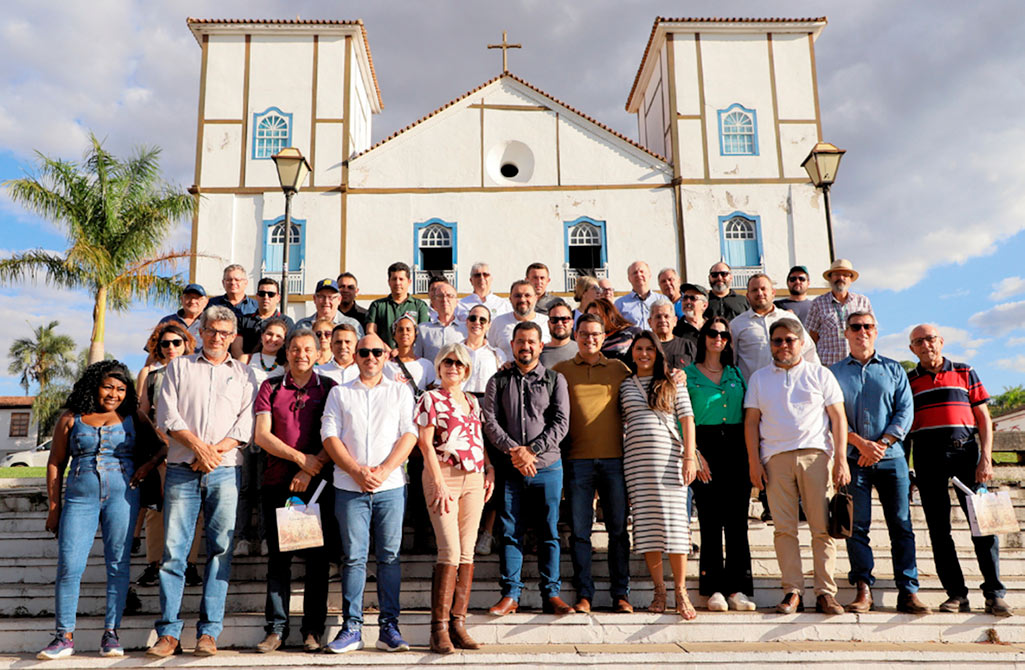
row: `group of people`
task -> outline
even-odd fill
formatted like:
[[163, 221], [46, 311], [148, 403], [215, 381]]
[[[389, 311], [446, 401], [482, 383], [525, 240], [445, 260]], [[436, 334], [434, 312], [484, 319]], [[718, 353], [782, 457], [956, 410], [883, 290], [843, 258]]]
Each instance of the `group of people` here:
[[[698, 615], [686, 591], [686, 559], [691, 550], [691, 493], [700, 525], [699, 592], [708, 611], [755, 610], [748, 527], [752, 488], [765, 492], [782, 580], [781, 614], [804, 610], [798, 522], [804, 516], [811, 532], [817, 612], [838, 614], [834, 542], [827, 529], [827, 502], [835, 486], [849, 486], [855, 502], [848, 578], [858, 592], [848, 611], [872, 610], [871, 490], [876, 487], [889, 532], [900, 611], [920, 615], [932, 610], [920, 600], [909, 501], [914, 484], [920, 492], [939, 576], [948, 597], [940, 611], [969, 611], [968, 592], [950, 533], [950, 477], [977, 487], [992, 478], [992, 434], [985, 389], [970, 366], [943, 358], [941, 334], [928, 323], [911, 330], [909, 346], [920, 362], [912, 372], [874, 350], [879, 327], [867, 298], [849, 289], [859, 276], [849, 261], [837, 260], [823, 274], [831, 290], [811, 299], [808, 268], [796, 266], [787, 274], [788, 297], [776, 300], [772, 279], [759, 272], [738, 295], [727, 263], [712, 265], [706, 286], [681, 282], [676, 270], [665, 268], [655, 278], [643, 260], [628, 266], [630, 291], [616, 300], [607, 279], [578, 278], [574, 307], [548, 291], [549, 269], [536, 262], [510, 287], [508, 301], [493, 294], [489, 265], [474, 263], [470, 276], [474, 292], [460, 300], [453, 285], [438, 277], [429, 287], [430, 305], [410, 294], [410, 267], [398, 262], [388, 267], [389, 294], [361, 308], [356, 277], [348, 273], [316, 283], [315, 314], [295, 323], [280, 312], [277, 280], [262, 277], [252, 299], [244, 267], [232, 264], [223, 271], [225, 294], [211, 299], [198, 283], [183, 289], [181, 309], [160, 321], [146, 345], [151, 357], [136, 381], [118, 361], [95, 362], [77, 382], [56, 425], [47, 473], [49, 509], [46, 525], [59, 541], [55, 639], [38, 657], [51, 660], [72, 654], [79, 586], [97, 526], [102, 529], [108, 598], [100, 654], [123, 655], [117, 633], [127, 597], [132, 534], [140, 508], [146, 508], [147, 561], [159, 584], [161, 612], [150, 657], [181, 654], [183, 592], [202, 540], [205, 556], [195, 655], [216, 655], [233, 555], [255, 510], [260, 516], [267, 556], [266, 635], [256, 651], [276, 651], [288, 638], [293, 553], [278, 548], [277, 509], [318, 502], [324, 545], [306, 550], [301, 633], [304, 650], [342, 653], [362, 648], [363, 600], [370, 546], [375, 551], [380, 650], [408, 650], [399, 628], [403, 524], [410, 517], [433, 529], [437, 555], [432, 577], [430, 649], [439, 653], [478, 648], [465, 626], [473, 580], [475, 547], [494, 532], [499, 559], [501, 598], [488, 612], [499, 617], [519, 610], [527, 530], [535, 530], [542, 611], [558, 615], [591, 611], [595, 597], [591, 538], [597, 500], [608, 535], [609, 594], [613, 611], [630, 613], [630, 550], [643, 555], [654, 589], [648, 611], [670, 609], [662, 557], [668, 555], [674, 590], [673, 609], [686, 621]], [[1011, 615], [999, 576], [997, 538], [974, 537], [988, 614]], [[574, 605], [561, 599], [559, 520], [564, 498], [573, 570]], [[329, 564], [340, 564], [342, 627], [325, 645]]]

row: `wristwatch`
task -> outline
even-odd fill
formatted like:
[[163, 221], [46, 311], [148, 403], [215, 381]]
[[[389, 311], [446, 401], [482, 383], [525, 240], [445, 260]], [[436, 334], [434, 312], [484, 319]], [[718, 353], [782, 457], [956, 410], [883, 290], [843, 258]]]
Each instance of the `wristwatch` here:
[[530, 451], [536, 456], [540, 455], [542, 451], [542, 446], [538, 443], [531, 443], [529, 446]]
[[891, 446], [894, 442], [894, 440], [893, 440], [888, 437], [883, 437], [879, 442], [887, 447]]

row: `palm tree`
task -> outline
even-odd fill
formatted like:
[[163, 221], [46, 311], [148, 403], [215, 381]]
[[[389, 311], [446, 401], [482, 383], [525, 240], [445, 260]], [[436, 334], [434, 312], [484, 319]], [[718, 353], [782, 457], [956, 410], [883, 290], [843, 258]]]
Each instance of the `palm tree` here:
[[19, 338], [12, 343], [8, 352], [9, 364], [8, 373], [20, 375], [19, 381], [27, 396], [31, 382], [37, 383], [42, 391], [56, 378], [64, 377], [70, 373], [75, 344], [71, 337], [56, 333], [59, 322], [55, 320], [44, 326], [34, 328], [32, 337]]
[[50, 158], [38, 153], [38, 175], [4, 182], [12, 199], [64, 229], [70, 246], [63, 256], [41, 249], [28, 250], [0, 260], [0, 282], [12, 282], [43, 274], [47, 283], [64, 288], [85, 289], [93, 296], [93, 327], [90, 340], [89, 363], [103, 359], [106, 307], [122, 312], [139, 297], [170, 302], [180, 295], [181, 283], [176, 277], [157, 274], [163, 270], [173, 271], [181, 259], [191, 257], [191, 252], [160, 250], [174, 223], [195, 210], [196, 198], [165, 183], [159, 175], [158, 148], [140, 148], [131, 158], [122, 161], [103, 149], [101, 142], [91, 133], [90, 146], [81, 164]]
[[[41, 443], [46, 437], [50, 435], [75, 382], [81, 377], [88, 365], [89, 347], [80, 350], [74, 358], [69, 360], [59, 375], [55, 375], [46, 386], [42, 387], [36, 396], [32, 406], [32, 413], [37, 425], [37, 444]], [[110, 359], [114, 357], [108, 353], [105, 358]]]

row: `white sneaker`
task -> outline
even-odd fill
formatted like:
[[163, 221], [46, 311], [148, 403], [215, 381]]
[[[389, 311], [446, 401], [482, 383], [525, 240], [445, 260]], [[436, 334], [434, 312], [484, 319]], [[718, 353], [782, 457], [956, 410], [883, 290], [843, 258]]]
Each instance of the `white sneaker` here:
[[756, 605], [747, 595], [742, 592], [738, 592], [731, 595], [727, 600], [730, 608], [736, 611], [756, 611]]
[[724, 612], [728, 610], [728, 607], [726, 599], [722, 593], [716, 592], [707, 600], [707, 607], [708, 611], [717, 612]]
[[486, 531], [481, 531], [478, 538], [475, 548], [476, 555], [485, 556], [490, 555], [492, 551], [493, 539], [492, 534]]
[[243, 539], [236, 542], [234, 548], [234, 556], [238, 557], [245, 556], [249, 556], [251, 551], [249, 541]]

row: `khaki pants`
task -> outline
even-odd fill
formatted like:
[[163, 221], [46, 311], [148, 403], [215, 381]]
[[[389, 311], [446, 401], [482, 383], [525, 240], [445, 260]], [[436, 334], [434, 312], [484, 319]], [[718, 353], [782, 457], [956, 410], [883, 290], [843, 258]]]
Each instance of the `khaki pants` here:
[[836, 552], [834, 541], [828, 534], [828, 499], [831, 493], [830, 454], [818, 449], [800, 449], [776, 454], [765, 465], [767, 480], [767, 496], [774, 524], [774, 545], [782, 578], [784, 593], [804, 593], [804, 581], [798, 536], [799, 502], [803, 507], [812, 536], [815, 595], [836, 595], [837, 587], [833, 577]]
[[[164, 533], [163, 514], [162, 510], [145, 509], [146, 563], [160, 563], [163, 557], [164, 545]], [[194, 564], [198, 562], [199, 548], [198, 538], [202, 532], [202, 511], [197, 518], [196, 533], [187, 562]], [[166, 476], [166, 463], [158, 466], [161, 482], [161, 489], [163, 489]]]
[[[445, 463], [439, 463], [443, 479], [455, 501], [446, 514], [439, 514], [435, 508], [428, 507], [428, 511], [436, 536], [438, 552], [437, 564], [447, 565], [472, 564], [473, 560], [478, 527], [484, 503], [484, 474], [479, 472], [468, 472]], [[422, 478], [426, 501], [433, 497], [434, 486], [430, 478], [429, 469], [425, 467]]]

